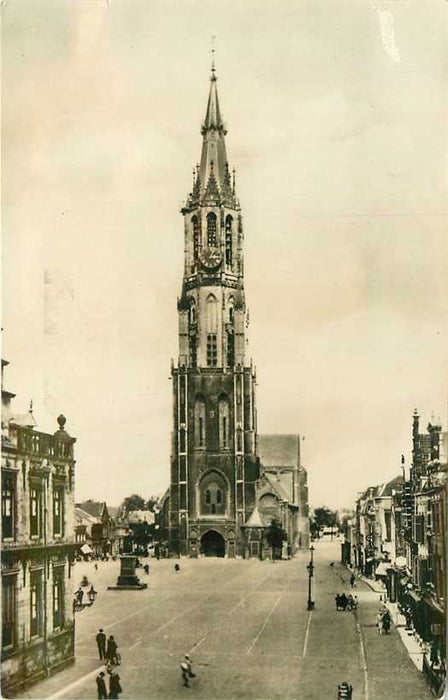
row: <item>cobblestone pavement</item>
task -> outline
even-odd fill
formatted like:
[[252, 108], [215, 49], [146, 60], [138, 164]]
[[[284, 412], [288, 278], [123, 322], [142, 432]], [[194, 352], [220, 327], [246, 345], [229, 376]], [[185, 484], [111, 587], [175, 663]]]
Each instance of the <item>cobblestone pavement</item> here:
[[[387, 636], [379, 636], [374, 622], [380, 597], [361, 581], [355, 590], [359, 600], [358, 614], [335, 611], [335, 593], [348, 592], [349, 573], [338, 563], [340, 544], [317, 543], [315, 555], [314, 599], [317, 607], [310, 614], [307, 610], [309, 552], [301, 553], [289, 562], [268, 562], [212, 559], [180, 560], [181, 572], [174, 572], [174, 560], [151, 561], [151, 575], [141, 577], [149, 582], [149, 589], [140, 591], [107, 591], [107, 585], [116, 582], [119, 562], [100, 563], [96, 573], [92, 564], [78, 564], [74, 570], [75, 584], [85, 574], [100, 593], [93, 607], [76, 614], [76, 665], [32, 687], [24, 697], [96, 698], [95, 677], [101, 668], [96, 649], [95, 634], [100, 626], [115, 637], [123, 659], [119, 670], [124, 698], [236, 698], [322, 700], [337, 698], [337, 683], [348, 679], [354, 687], [354, 699], [426, 700], [432, 697], [422, 677], [410, 660], [395, 629]], [[186, 651], [191, 654], [196, 674], [189, 689], [181, 686], [180, 663]]]

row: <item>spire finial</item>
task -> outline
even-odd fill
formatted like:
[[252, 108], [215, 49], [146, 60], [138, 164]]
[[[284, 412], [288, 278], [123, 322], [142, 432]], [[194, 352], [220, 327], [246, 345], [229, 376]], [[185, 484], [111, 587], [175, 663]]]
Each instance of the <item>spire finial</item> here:
[[211, 52], [212, 56], [211, 77], [211, 81], [216, 80], [215, 61], [215, 53], [216, 51], [215, 46], [216, 36], [212, 34], [211, 41], [211, 45], [212, 47], [210, 52]]
[[30, 401], [29, 412], [32, 413], [33, 413], [33, 401], [32, 397]]

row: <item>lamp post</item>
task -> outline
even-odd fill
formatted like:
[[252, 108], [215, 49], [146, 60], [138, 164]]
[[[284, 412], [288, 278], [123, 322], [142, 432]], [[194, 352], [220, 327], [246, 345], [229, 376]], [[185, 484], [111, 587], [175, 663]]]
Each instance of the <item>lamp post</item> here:
[[313, 575], [314, 568], [313, 559], [314, 548], [312, 545], [310, 548], [310, 556], [311, 554], [310, 562], [307, 567], [309, 574], [308, 596], [307, 607], [308, 610], [313, 610], [315, 606], [315, 602], [311, 599], [311, 589], [312, 583], [311, 583]]
[[157, 560], [159, 560], [160, 554], [160, 514], [161, 510], [159, 505], [155, 503], [154, 510], [155, 517], [154, 528], [154, 552]]

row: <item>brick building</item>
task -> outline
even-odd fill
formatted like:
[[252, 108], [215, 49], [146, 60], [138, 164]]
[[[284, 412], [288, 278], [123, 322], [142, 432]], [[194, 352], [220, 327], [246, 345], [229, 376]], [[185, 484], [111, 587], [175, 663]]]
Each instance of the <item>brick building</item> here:
[[3, 369], [8, 363], [2, 360], [2, 670], [2, 690], [5, 697], [18, 692], [24, 687], [74, 661], [74, 621], [72, 609], [72, 589], [71, 570], [74, 553], [74, 489], [75, 467], [73, 448], [75, 441], [65, 430], [66, 419], [61, 414], [58, 418], [59, 428], [53, 435], [37, 431], [31, 406], [27, 416], [14, 416], [11, 412], [11, 401], [15, 395], [3, 388]]

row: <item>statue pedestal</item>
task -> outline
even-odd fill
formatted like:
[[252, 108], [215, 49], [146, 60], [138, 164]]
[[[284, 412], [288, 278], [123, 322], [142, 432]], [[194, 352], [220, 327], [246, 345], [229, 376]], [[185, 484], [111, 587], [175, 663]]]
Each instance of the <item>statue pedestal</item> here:
[[147, 588], [147, 583], [141, 583], [136, 573], [136, 561], [137, 557], [132, 555], [120, 555], [121, 567], [120, 575], [118, 577], [116, 586], [108, 586], [108, 590], [142, 590]]

